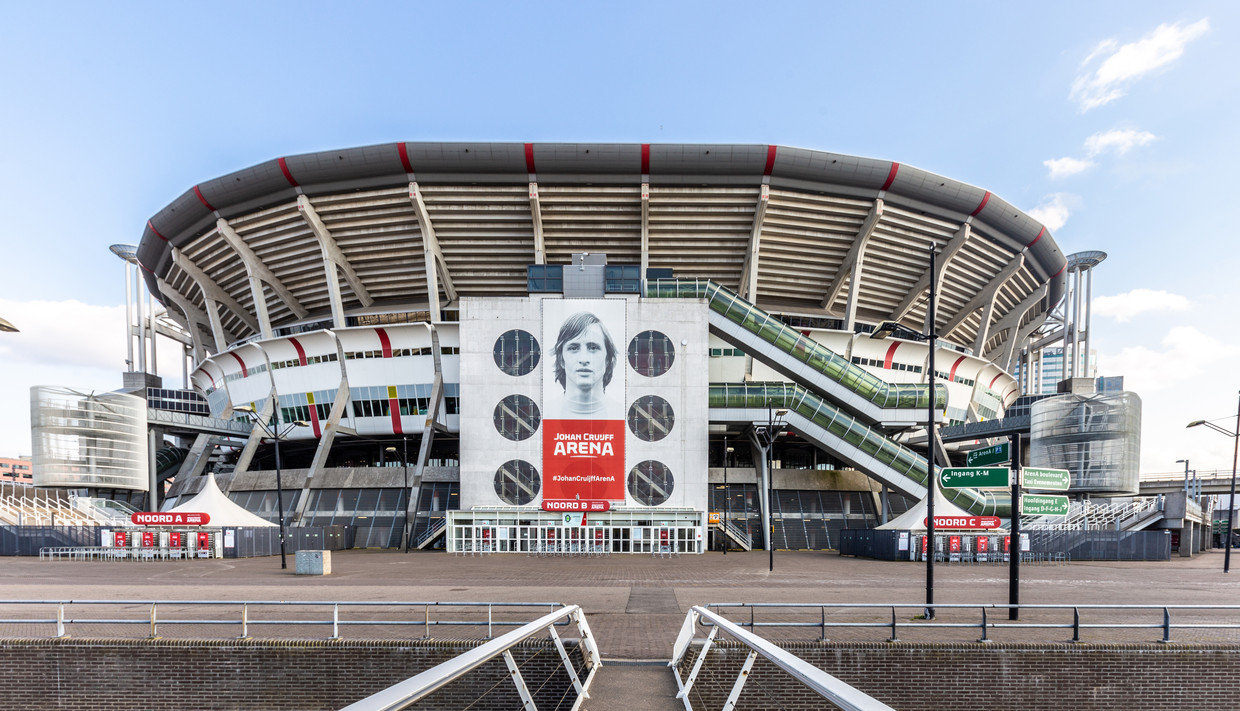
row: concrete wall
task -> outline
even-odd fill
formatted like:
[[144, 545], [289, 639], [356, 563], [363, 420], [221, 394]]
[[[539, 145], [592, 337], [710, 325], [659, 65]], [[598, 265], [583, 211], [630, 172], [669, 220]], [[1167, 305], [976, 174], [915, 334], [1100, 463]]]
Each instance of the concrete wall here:
[[[354, 642], [272, 642], [225, 640], [216, 642], [159, 640], [9, 640], [0, 642], [0, 664], [7, 672], [0, 677], [0, 699], [5, 709], [84, 711], [227, 711], [336, 710], [460, 654], [479, 642]], [[501, 657], [442, 689], [418, 704], [418, 709], [460, 709], [476, 702], [475, 709], [514, 709], [522, 705]], [[575, 698], [556, 649], [547, 639], [513, 648], [513, 654], [540, 709], [555, 709], [562, 698]], [[566, 643], [580, 675], [584, 663], [575, 645]]]
[[[1240, 685], [1240, 645], [1175, 644], [961, 643], [785, 643], [784, 648], [899, 711], [977, 711], [981, 709], [1072, 709], [1076, 711], [1164, 711], [1170, 708], [1197, 709], [1235, 708]], [[829, 705], [797, 681], [759, 657], [737, 705], [739, 709], [776, 708], [786, 711], [821, 709]], [[749, 651], [735, 642], [713, 647], [693, 691], [694, 708], [721, 708]], [[695, 647], [681, 664], [681, 677], [685, 679], [700, 649]]]

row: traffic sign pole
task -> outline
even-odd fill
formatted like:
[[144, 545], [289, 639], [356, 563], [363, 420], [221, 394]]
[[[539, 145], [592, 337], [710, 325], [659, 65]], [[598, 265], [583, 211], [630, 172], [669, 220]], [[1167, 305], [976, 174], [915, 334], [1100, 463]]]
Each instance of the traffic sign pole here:
[[1021, 463], [1020, 434], [1012, 434], [1011, 439], [1011, 451], [1012, 455], [1011, 468], [1013, 473], [1011, 485], [1011, 505], [1012, 509], [1011, 518], [1009, 551], [1010, 561], [1009, 596], [1009, 620], [1019, 620], [1019, 578], [1020, 546]]

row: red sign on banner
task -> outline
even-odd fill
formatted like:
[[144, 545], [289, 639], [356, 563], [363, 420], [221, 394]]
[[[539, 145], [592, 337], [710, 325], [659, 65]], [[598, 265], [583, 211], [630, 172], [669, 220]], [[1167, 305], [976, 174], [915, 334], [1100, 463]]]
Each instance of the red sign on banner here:
[[989, 538], [986, 536], [981, 536], [977, 538], [977, 549], [979, 553], [986, 552], [988, 551], [989, 543]]
[[209, 548], [209, 534], [206, 532], [197, 532], [197, 549], [205, 549]]
[[577, 500], [573, 499], [565, 500], [550, 500], [544, 499], [541, 508], [546, 511], [567, 512], [602, 512], [610, 510], [610, 502], [605, 500]]
[[957, 535], [949, 536], [949, 552], [953, 553], [957, 553], [961, 552], [961, 537]]
[[544, 420], [543, 426], [544, 498], [552, 500], [621, 500], [625, 498], [624, 458], [625, 420]]
[[192, 512], [134, 512], [131, 516], [131, 522], [137, 525], [187, 525], [196, 526], [207, 525], [210, 520], [209, 514]]
[[182, 545], [182, 533], [178, 531], [174, 531], [170, 533], [170, 546], [174, 548], [180, 548]]
[[116, 531], [114, 534], [114, 545], [118, 547], [123, 547], [127, 546], [127, 541], [128, 541], [126, 532], [122, 531]]
[[153, 547], [154, 543], [154, 537], [153, 532], [148, 531], [144, 531], [142, 534], [142, 541], [141, 545], [144, 547]]
[[[934, 524], [937, 529], [943, 528], [952, 529], [995, 529], [1001, 526], [1000, 518], [992, 516], [934, 516]], [[924, 524], [927, 519], [922, 519]]]
[[1010, 536], [1005, 536], [1003, 544], [1003, 550], [1005, 554], [1010, 553]]

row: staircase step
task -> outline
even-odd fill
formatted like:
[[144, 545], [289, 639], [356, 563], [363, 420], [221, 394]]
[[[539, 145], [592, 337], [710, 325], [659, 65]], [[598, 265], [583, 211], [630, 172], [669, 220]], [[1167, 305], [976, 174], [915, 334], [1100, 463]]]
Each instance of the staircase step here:
[[591, 685], [590, 696], [583, 704], [584, 711], [632, 711], [637, 708], [646, 711], [670, 711], [684, 708], [682, 702], [676, 699], [677, 687], [672, 671], [665, 661], [619, 661], [604, 659]]

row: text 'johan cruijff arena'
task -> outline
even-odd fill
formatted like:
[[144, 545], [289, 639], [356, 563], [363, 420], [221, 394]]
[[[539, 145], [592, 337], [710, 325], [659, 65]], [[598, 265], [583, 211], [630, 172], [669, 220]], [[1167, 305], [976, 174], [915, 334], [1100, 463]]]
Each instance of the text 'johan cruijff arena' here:
[[[151, 218], [136, 254], [151, 289], [192, 334], [196, 365], [191, 377], [217, 417], [251, 406], [265, 426], [289, 429], [283, 449], [285, 509], [294, 525], [352, 523], [369, 546], [444, 545], [454, 550], [528, 551], [701, 552], [719, 527], [734, 545], [822, 549], [840, 529], [874, 517], [880, 494], [908, 504], [926, 494], [923, 426], [928, 408], [926, 323], [932, 279], [937, 285], [934, 406], [944, 424], [998, 418], [1020, 393], [1010, 371], [1022, 345], [1063, 295], [1066, 260], [1045, 227], [989, 191], [897, 163], [780, 146], [748, 145], [398, 143], [280, 158], [196, 185]], [[270, 518], [272, 449], [257, 424], [231, 475], [218, 477], [233, 499]], [[953, 495], [957, 503], [979, 513], [995, 513], [1005, 502], [966, 489]], [[904, 326], [887, 340], [869, 337], [884, 320]], [[773, 542], [762, 521], [775, 515]], [[726, 523], [707, 527], [713, 511]]]

